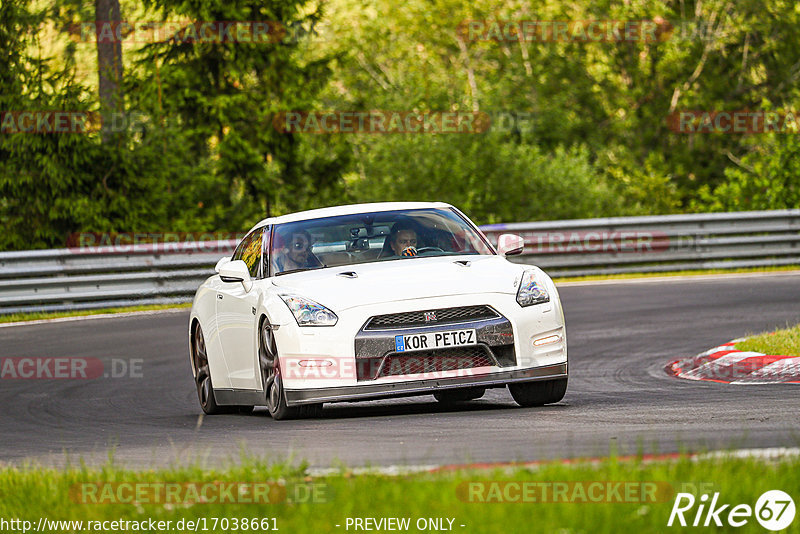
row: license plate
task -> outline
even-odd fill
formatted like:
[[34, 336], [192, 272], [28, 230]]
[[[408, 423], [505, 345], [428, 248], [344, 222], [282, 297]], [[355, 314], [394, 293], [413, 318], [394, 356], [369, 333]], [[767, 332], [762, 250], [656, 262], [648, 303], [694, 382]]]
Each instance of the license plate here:
[[467, 330], [460, 330], [419, 334], [399, 335], [395, 336], [396, 352], [405, 352], [427, 350], [452, 347], [473, 345], [477, 344], [476, 329], [469, 329]]

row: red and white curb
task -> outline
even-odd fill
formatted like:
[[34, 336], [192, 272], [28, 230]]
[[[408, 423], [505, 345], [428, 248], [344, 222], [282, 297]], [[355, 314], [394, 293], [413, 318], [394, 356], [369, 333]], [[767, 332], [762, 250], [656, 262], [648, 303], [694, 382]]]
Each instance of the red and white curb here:
[[800, 357], [767, 355], [762, 353], [736, 350], [735, 345], [746, 338], [740, 338], [716, 347], [696, 356], [675, 361], [665, 367], [668, 373], [678, 378], [742, 385], [782, 383], [800, 383]]

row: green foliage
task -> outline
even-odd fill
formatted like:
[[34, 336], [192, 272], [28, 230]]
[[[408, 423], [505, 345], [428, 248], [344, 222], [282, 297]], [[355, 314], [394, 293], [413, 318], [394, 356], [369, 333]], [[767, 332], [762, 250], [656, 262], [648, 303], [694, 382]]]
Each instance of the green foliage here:
[[[333, 4], [325, 35], [342, 56], [326, 99], [331, 107], [367, 109], [474, 109], [532, 113], [536, 127], [508, 141], [554, 153], [557, 147], [586, 146], [595, 173], [605, 177], [604, 185], [618, 192], [617, 215], [649, 214], [712, 209], [713, 200], [701, 195], [732, 179], [727, 169], [736, 167], [728, 153], [740, 158], [763, 148], [736, 135], [697, 135], [672, 131], [666, 118], [679, 110], [731, 110], [790, 107], [798, 101], [796, 43], [800, 37], [800, 13], [792, 1], [771, 0], [737, 3], [716, 0], [700, 2], [614, 2], [610, 0], [565, 3], [554, 0], [534, 3], [481, 1], [465, 3], [458, 0], [410, 1], [397, 11], [388, 0], [340, 0]], [[532, 42], [458, 39], [457, 25], [467, 21], [520, 21], [657, 20], [657, 41], [581, 42]], [[406, 141], [388, 139], [399, 162], [421, 157], [419, 150], [400, 152]], [[760, 196], [750, 204], [752, 209], [769, 209], [774, 205]], [[500, 215], [510, 222], [511, 212]]]
[[641, 164], [634, 159], [629, 151], [621, 148], [616, 151], [610, 150], [601, 156], [606, 159], [602, 164], [609, 178], [609, 182], [620, 194], [621, 212], [630, 215], [670, 214], [680, 210], [680, 198], [677, 185], [668, 171], [669, 167], [663, 154], [654, 152], [649, 154]]
[[[190, 43], [173, 40], [146, 45], [129, 59], [136, 59], [123, 80], [127, 114], [111, 143], [102, 143], [97, 133], [52, 135], [0, 134], [0, 218], [7, 230], [0, 239], [0, 250], [63, 246], [70, 233], [81, 231], [168, 231], [241, 230], [266, 215], [336, 202], [342, 195], [341, 169], [351, 152], [342, 144], [330, 139], [308, 140], [281, 134], [271, 127], [271, 115], [283, 109], [307, 109], [314, 105], [314, 94], [325, 84], [328, 59], [306, 60], [298, 54], [300, 40], [271, 43]], [[50, 110], [81, 111], [97, 109], [97, 97], [72, 77], [75, 63], [31, 56], [39, 27], [53, 13], [34, 10], [26, 0], [14, 0], [3, 4], [0, 37], [10, 56], [3, 58], [1, 110], [27, 111]], [[300, 12], [304, 2], [281, 0], [270, 3], [256, 2], [150, 3], [167, 20], [278, 20], [288, 25], [309, 23], [319, 18], [320, 12]], [[70, 21], [75, 7], [73, 0], [64, 0], [62, 18]]]
[[[0, 222], [5, 230], [0, 236], [0, 249], [41, 248], [62, 241], [72, 228], [89, 223], [95, 218], [99, 208], [95, 196], [97, 192], [87, 168], [95, 160], [97, 152], [89, 140], [80, 136], [56, 135], [0, 134]], [[82, 88], [70, 78], [68, 66], [60, 70], [52, 70], [47, 59], [30, 55], [29, 50], [38, 42], [35, 28], [45, 20], [45, 12], [30, 10], [26, 0], [10, 0], [0, 5], [0, 63], [0, 110], [23, 110], [30, 111], [59, 109], [76, 110], [86, 109]]]
[[585, 148], [566, 149], [559, 147], [549, 154], [534, 146], [505, 141], [501, 135], [492, 132], [484, 134], [392, 135], [359, 138], [356, 163], [361, 172], [348, 176], [349, 192], [360, 201], [405, 200], [435, 199], [453, 203], [479, 223], [607, 216], [618, 210], [616, 196], [589, 162], [588, 152]]
[[699, 191], [703, 207], [712, 211], [742, 211], [758, 209], [795, 209], [800, 207], [800, 142], [796, 134], [771, 134], [767, 143], [754, 146], [754, 151], [750, 153], [725, 170], [726, 181], [715, 188], [712, 194], [707, 187]]
[[[127, 0], [122, 2], [123, 20], [279, 21], [289, 34], [271, 42], [188, 42], [176, 39], [123, 47], [125, 108], [133, 123], [104, 144], [96, 133], [49, 135], [0, 134], [0, 222], [6, 230], [0, 240], [0, 250], [63, 246], [67, 234], [79, 231], [240, 231], [264, 216], [346, 202], [411, 199], [452, 201], [481, 223], [598, 216], [798, 207], [798, 142], [794, 136], [697, 134], [672, 131], [668, 116], [682, 110], [795, 110], [798, 103], [800, 12], [792, 0], [627, 2], [607, 0], [569, 2], [410, 0], [401, 6], [388, 0], [208, 0]], [[97, 110], [96, 78], [83, 79], [86, 43], [50, 47], [41, 28], [48, 24], [58, 32], [93, 17], [91, 6], [79, 0], [58, 0], [40, 9], [30, 0], [3, 0], [0, 11], [0, 110]], [[272, 126], [274, 114], [290, 110], [375, 110], [410, 111], [483, 111], [496, 120], [490, 133], [449, 135], [283, 134]], [[652, 20], [658, 22], [656, 41], [558, 42], [472, 39], [462, 30], [468, 21], [524, 21]], [[502, 129], [496, 119], [503, 114], [527, 120]]]

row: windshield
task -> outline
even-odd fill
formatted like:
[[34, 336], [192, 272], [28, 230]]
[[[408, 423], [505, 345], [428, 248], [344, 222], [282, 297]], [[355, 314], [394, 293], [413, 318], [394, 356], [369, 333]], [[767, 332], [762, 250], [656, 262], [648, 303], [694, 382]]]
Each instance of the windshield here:
[[458, 214], [451, 209], [415, 209], [346, 215], [275, 225], [270, 246], [272, 273], [278, 275], [293, 272], [328, 267], [336, 267], [380, 261], [408, 260], [421, 257], [456, 255], [489, 255], [493, 253], [478, 231]]

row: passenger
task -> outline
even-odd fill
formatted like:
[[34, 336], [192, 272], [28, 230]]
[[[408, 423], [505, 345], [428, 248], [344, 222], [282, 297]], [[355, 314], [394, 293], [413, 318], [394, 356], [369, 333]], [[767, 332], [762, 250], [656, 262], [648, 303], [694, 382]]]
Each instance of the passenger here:
[[291, 230], [291, 233], [284, 237], [285, 246], [277, 253], [274, 261], [275, 271], [277, 273], [302, 269], [309, 269], [321, 267], [323, 263], [312, 253], [311, 248], [313, 241], [309, 232], [301, 229]]

